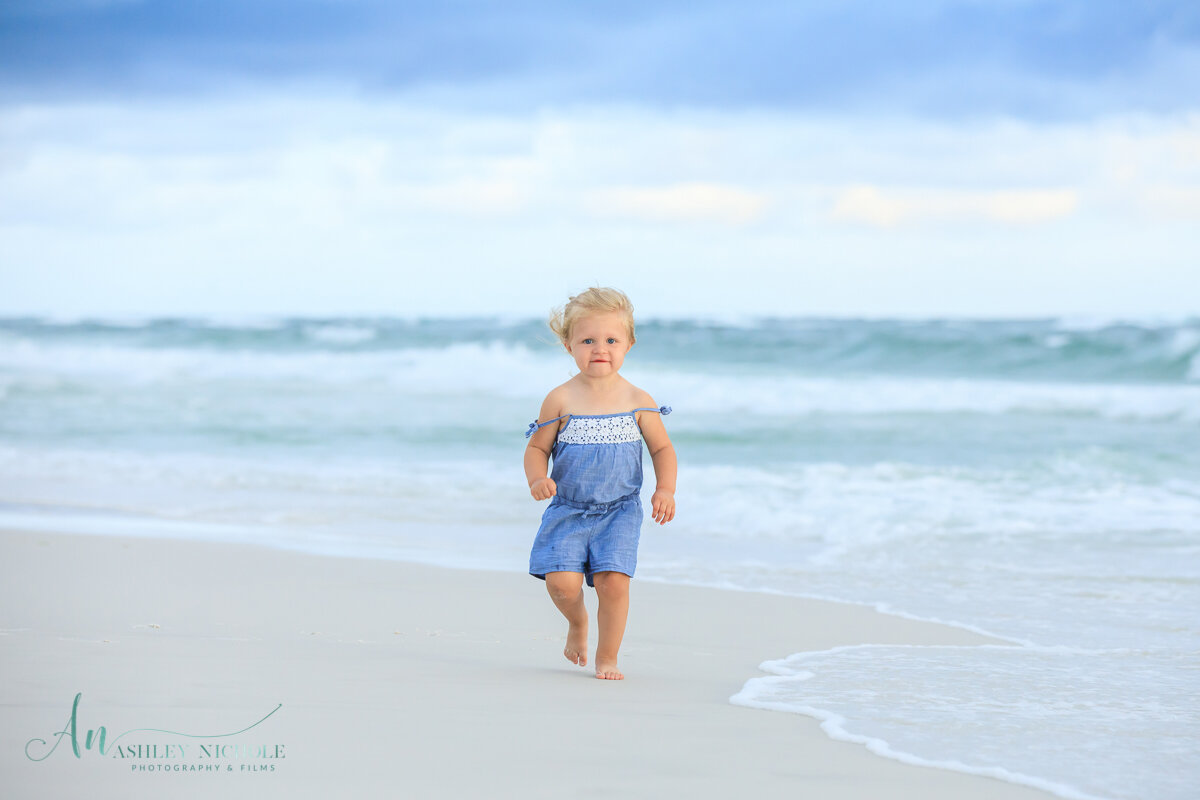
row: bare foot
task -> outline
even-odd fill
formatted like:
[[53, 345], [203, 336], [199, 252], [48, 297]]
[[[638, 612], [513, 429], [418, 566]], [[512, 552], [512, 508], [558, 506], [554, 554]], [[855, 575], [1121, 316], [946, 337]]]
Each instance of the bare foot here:
[[567, 636], [566, 645], [563, 652], [567, 660], [580, 666], [587, 666], [587, 623], [580, 625], [570, 624]]
[[614, 680], [623, 680], [624, 676], [619, 670], [615, 661], [609, 662], [602, 660], [598, 660], [596, 667], [596, 675], [597, 679]]

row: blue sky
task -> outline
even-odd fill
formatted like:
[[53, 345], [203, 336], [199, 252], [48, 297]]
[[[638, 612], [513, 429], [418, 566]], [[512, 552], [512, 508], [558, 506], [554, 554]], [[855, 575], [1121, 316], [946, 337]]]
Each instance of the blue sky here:
[[4, 4], [0, 16], [0, 313], [538, 313], [586, 284], [625, 286], [643, 308], [659, 314], [1005, 315], [1200, 313], [1200, 10], [1184, 2], [1048, 2], [578, 3], [46, 0]]

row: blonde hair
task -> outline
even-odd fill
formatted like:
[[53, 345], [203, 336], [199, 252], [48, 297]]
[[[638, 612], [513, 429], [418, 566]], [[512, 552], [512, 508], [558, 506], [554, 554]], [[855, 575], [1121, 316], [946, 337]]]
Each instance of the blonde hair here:
[[565, 306], [552, 312], [549, 321], [549, 326], [564, 345], [569, 344], [572, 331], [576, 323], [581, 319], [589, 315], [606, 313], [620, 313], [624, 315], [631, 344], [635, 342], [633, 311], [633, 307], [628, 297], [621, 291], [605, 287], [593, 287], [577, 295], [570, 297]]

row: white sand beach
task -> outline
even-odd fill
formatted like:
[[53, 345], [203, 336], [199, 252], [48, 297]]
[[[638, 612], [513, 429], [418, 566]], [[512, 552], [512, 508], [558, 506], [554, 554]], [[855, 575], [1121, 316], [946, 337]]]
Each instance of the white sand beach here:
[[[64, 797], [82, 792], [93, 798], [287, 797], [514, 798], [602, 797], [667, 798], [787, 797], [840, 798], [1046, 798], [1042, 792], [992, 779], [902, 764], [828, 738], [813, 718], [734, 706], [728, 702], [764, 659], [796, 651], [867, 642], [971, 644], [988, 640], [961, 630], [879, 614], [867, 608], [769, 595], [633, 582], [631, 615], [621, 661], [626, 681], [600, 681], [560, 655], [565, 626], [537, 581], [525, 575], [445, 569], [397, 562], [325, 557], [256, 547], [188, 541], [7, 531], [0, 533], [1, 774], [5, 798]], [[79, 758], [66, 741], [40, 761], [70, 719], [75, 695]], [[85, 746], [86, 730], [107, 729], [106, 755]], [[200, 744], [244, 745], [201, 759]], [[202, 739], [136, 730], [146, 728], [215, 738]]]

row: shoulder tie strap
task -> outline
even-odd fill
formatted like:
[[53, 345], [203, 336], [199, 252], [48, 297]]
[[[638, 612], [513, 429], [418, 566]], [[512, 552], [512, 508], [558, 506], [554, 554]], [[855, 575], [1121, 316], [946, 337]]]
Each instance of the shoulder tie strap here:
[[668, 415], [672, 412], [672, 408], [664, 405], [658, 408], [652, 408], [648, 407], [644, 408], [635, 408], [632, 412], [643, 411], [649, 411], [659, 413], [664, 416]]
[[541, 423], [535, 421], [530, 423], [529, 427], [525, 433], [525, 438], [530, 438], [532, 434], [542, 427], [543, 427], [571, 415], [567, 414]]

